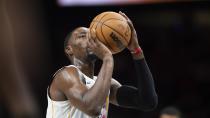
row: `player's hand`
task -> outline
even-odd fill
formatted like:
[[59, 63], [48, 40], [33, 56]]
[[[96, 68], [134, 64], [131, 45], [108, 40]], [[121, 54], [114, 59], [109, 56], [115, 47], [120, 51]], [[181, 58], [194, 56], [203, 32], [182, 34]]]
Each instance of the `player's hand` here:
[[100, 42], [96, 36], [96, 32], [94, 29], [92, 30], [93, 34], [92, 36], [90, 32], [89, 31], [89, 36], [88, 47], [88, 51], [91, 55], [91, 53], [95, 55], [100, 59], [102, 60], [106, 57], [111, 56], [112, 58], [112, 54], [111, 52], [104, 44]]
[[129, 43], [127, 47], [130, 51], [134, 51], [140, 47], [138, 43], [138, 39], [137, 34], [132, 22], [123, 12], [119, 11], [120, 16], [121, 15], [126, 19], [129, 26], [131, 30], [131, 38]]

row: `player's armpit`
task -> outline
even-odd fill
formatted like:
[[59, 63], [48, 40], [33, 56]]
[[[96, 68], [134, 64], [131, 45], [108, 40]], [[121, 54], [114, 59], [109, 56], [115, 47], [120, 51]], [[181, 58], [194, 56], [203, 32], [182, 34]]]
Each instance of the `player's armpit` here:
[[87, 94], [89, 90], [88, 89], [84, 84], [82, 84], [80, 80], [81, 76], [80, 74], [81, 74], [76, 68], [72, 67], [70, 68], [66, 68], [60, 73], [59, 74], [59, 79], [57, 79], [56, 85], [61, 92], [65, 94], [65, 95], [70, 101], [72, 105], [78, 108], [78, 109], [91, 116], [97, 116], [100, 114], [100, 110], [101, 110], [100, 106], [98, 106], [94, 105], [94, 102], [92, 102], [91, 94]]

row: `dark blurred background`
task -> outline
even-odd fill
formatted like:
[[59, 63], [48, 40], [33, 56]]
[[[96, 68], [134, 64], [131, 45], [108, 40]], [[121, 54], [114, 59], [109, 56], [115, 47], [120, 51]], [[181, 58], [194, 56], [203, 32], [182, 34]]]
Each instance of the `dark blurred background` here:
[[[206, 1], [186, 1], [156, 2], [143, 2], [128, 4], [103, 5], [85, 6], [81, 5], [77, 6], [60, 6], [56, 0], [50, 0], [40, 1], [24, 3], [27, 8], [33, 9], [37, 19], [36, 25], [28, 29], [36, 27], [39, 37], [32, 39], [40, 41], [37, 43], [32, 43], [28, 46], [23, 47], [19, 45], [20, 49], [25, 51], [20, 58], [22, 65], [28, 76], [28, 83], [38, 103], [40, 109], [41, 115], [40, 117], [44, 118], [45, 116], [47, 104], [46, 92], [49, 84], [52, 80], [52, 75], [60, 68], [65, 65], [68, 65], [69, 63], [63, 52], [63, 44], [65, 36], [72, 30], [77, 27], [82, 26], [88, 27], [94, 17], [104, 11], [122, 11], [132, 20], [137, 32], [140, 44], [144, 51], [144, 53], [155, 80], [156, 89], [159, 97], [159, 105], [153, 112], [143, 112], [131, 109], [122, 108], [111, 105], [109, 111], [109, 118], [158, 118], [159, 112], [163, 107], [170, 106], [175, 106], [181, 110], [184, 115], [184, 118], [210, 118], [210, 100], [210, 34], [210, 4]], [[132, 58], [128, 50], [124, 50], [114, 56], [115, 65], [114, 69], [113, 78], [117, 79], [120, 83], [130, 85], [136, 85], [136, 77]], [[9, 117], [6, 103], [2, 101], [1, 104], [1, 116]], [[97, 61], [95, 73], [97, 75], [101, 65], [101, 61]], [[31, 49], [35, 49], [34, 53], [38, 55], [34, 56], [30, 51]], [[26, 41], [31, 42], [31, 38], [27, 38]], [[28, 25], [29, 26], [34, 23], [30, 21]], [[27, 14], [31, 14], [29, 10]]]

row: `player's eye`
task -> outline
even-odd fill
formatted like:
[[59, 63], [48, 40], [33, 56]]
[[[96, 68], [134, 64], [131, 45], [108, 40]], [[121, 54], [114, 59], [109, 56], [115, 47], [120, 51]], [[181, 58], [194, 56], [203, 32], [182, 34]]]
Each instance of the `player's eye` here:
[[87, 35], [83, 34], [78, 37], [79, 38], [86, 38], [86, 36]]

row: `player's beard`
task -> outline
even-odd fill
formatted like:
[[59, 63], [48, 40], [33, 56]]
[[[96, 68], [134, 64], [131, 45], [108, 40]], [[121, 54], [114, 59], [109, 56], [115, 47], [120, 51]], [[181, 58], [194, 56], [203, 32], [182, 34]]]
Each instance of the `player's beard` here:
[[86, 57], [87, 55], [87, 60], [92, 61], [90, 62], [94, 62], [99, 59], [96, 55], [88, 51], [86, 47], [86, 55], [87, 53]]

